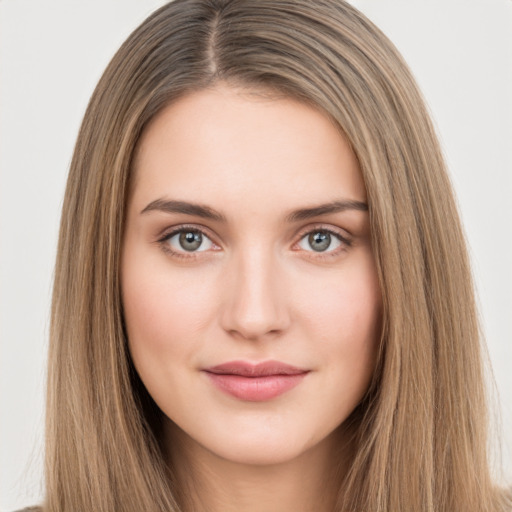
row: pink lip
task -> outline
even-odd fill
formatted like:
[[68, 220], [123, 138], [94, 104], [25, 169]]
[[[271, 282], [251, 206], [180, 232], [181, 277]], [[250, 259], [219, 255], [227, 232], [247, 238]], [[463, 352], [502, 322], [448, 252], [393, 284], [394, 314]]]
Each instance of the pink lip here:
[[242, 361], [231, 361], [204, 370], [214, 385], [231, 396], [248, 401], [262, 401], [269, 400], [282, 394], [298, 385], [309, 371], [276, 361], [268, 361], [258, 364], [254, 364]]

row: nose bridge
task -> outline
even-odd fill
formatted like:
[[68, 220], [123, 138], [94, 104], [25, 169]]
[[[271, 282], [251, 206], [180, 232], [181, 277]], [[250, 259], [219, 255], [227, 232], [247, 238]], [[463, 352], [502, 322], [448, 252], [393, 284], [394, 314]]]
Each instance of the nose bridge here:
[[233, 273], [228, 281], [229, 285], [227, 290], [228, 296], [223, 314], [223, 328], [232, 334], [236, 333], [246, 339], [258, 339], [270, 333], [277, 333], [285, 329], [288, 324], [288, 313], [283, 292], [283, 276], [280, 270], [278, 259], [271, 248], [253, 245], [233, 256], [234, 260], [232, 268]]

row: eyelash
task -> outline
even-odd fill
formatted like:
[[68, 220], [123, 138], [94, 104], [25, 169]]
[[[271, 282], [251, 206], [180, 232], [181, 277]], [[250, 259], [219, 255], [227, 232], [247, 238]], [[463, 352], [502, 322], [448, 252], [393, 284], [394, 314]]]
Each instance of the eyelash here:
[[298, 241], [293, 245], [295, 246], [299, 244], [304, 238], [311, 234], [320, 233], [329, 234], [340, 242], [340, 246], [336, 249], [324, 252], [311, 250], [305, 252], [309, 253], [310, 257], [316, 260], [325, 260], [338, 257], [343, 252], [347, 251], [352, 245], [352, 240], [348, 237], [335, 230], [320, 225], [318, 226], [310, 226], [298, 234]]
[[[306, 236], [316, 233], [324, 233], [332, 236], [339, 241], [341, 245], [334, 250], [324, 252], [311, 250], [305, 252], [310, 253], [315, 260], [323, 260], [332, 258], [349, 249], [352, 245], [352, 240], [348, 237], [332, 229], [327, 228], [323, 226], [312, 226], [300, 232], [298, 236], [300, 238], [295, 242], [294, 246], [298, 245]], [[207, 251], [199, 251], [183, 252], [172, 250], [167, 242], [174, 236], [181, 233], [198, 233], [210, 240], [213, 245], [219, 247], [213, 241], [211, 236], [203, 229], [201, 229], [196, 226], [180, 225], [165, 234], [157, 240], [164, 251], [175, 257], [189, 260], [193, 260], [199, 257], [201, 253]]]
[[181, 252], [173, 250], [167, 242], [174, 236], [180, 233], [198, 233], [210, 240], [214, 245], [218, 245], [212, 241], [212, 237], [203, 229], [199, 229], [197, 226], [180, 225], [165, 234], [160, 238], [157, 241], [165, 252], [175, 257], [183, 259], [192, 260], [197, 259], [202, 251], [187, 252], [185, 251]]

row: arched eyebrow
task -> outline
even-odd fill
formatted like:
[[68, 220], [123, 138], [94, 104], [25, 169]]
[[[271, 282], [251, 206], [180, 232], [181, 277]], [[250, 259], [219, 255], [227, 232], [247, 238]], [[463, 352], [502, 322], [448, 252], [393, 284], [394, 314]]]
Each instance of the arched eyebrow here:
[[219, 222], [226, 222], [227, 220], [225, 216], [219, 212], [205, 205], [198, 204], [184, 201], [160, 199], [157, 199], [148, 204], [141, 212], [141, 214], [147, 213], [153, 211], [161, 211], [167, 213], [180, 213], [188, 215], [195, 216], [212, 220]]
[[[167, 213], [179, 213], [187, 215], [199, 217], [223, 223], [227, 222], [226, 216], [208, 206], [200, 204], [183, 201], [162, 199], [163, 198], [152, 201], [140, 212], [143, 214], [153, 211], [161, 211]], [[292, 223], [305, 220], [324, 215], [342, 212], [347, 210], [368, 211], [368, 206], [365, 202], [353, 200], [336, 200], [331, 202], [310, 207], [294, 210], [285, 217], [286, 222]]]
[[331, 202], [311, 207], [296, 210], [287, 215], [286, 220], [291, 223], [299, 221], [308, 220], [312, 218], [324, 215], [342, 212], [347, 210], [368, 211], [368, 206], [365, 202], [354, 200], [336, 200]]

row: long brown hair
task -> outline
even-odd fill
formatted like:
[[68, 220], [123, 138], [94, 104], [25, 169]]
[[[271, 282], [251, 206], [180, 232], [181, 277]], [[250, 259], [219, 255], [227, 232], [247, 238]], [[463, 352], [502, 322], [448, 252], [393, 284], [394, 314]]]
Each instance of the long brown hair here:
[[367, 190], [374, 251], [383, 297], [383, 329], [377, 371], [357, 418], [357, 449], [344, 482], [340, 482], [339, 511], [393, 512], [504, 511], [511, 497], [493, 487], [487, 453], [487, 418], [481, 343], [464, 237], [439, 146], [422, 98], [407, 67], [390, 41], [358, 11], [341, 0], [175, 0], [152, 14], [126, 41], [110, 63], [91, 98], [75, 148], [64, 201], [54, 285], [48, 380], [45, 510], [53, 512], [179, 511], [178, 489], [160, 448], [159, 413], [134, 371], [127, 348], [120, 293], [119, 260], [133, 156], [144, 126], [163, 108], [186, 93], [224, 83], [293, 97], [309, 104], [330, 116], [350, 143], [359, 160]]

